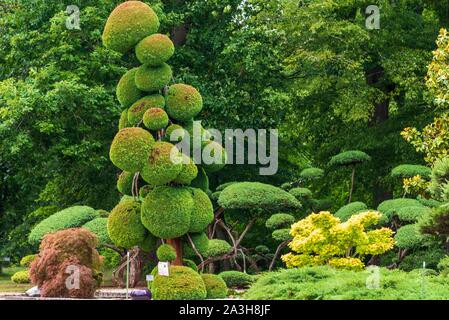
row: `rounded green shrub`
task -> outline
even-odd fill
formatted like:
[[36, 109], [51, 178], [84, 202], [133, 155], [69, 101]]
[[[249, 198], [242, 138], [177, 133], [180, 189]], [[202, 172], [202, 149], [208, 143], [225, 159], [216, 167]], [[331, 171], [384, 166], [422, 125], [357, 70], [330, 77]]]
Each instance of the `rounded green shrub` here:
[[266, 220], [265, 226], [269, 229], [275, 230], [273, 229], [287, 228], [291, 226], [295, 221], [295, 219], [293, 215], [283, 213], [279, 213], [277, 214], [273, 214], [270, 218]]
[[297, 199], [291, 194], [277, 187], [259, 182], [239, 182], [230, 185], [223, 190], [220, 195], [218, 201], [219, 205], [226, 209], [262, 209], [268, 211], [278, 211], [286, 209], [297, 209], [301, 207], [301, 205]]
[[114, 138], [109, 151], [110, 158], [114, 165], [123, 170], [133, 173], [141, 170], [145, 163], [151, 151], [151, 149], [154, 144], [154, 139], [149, 132], [141, 128], [131, 128], [126, 128], [119, 131]]
[[47, 218], [43, 220], [34, 227], [30, 233], [28, 239], [31, 244], [36, 244], [40, 243], [42, 239], [46, 234], [55, 232], [61, 230], [72, 228], [80, 227], [87, 222], [98, 217], [98, 214], [95, 209], [87, 206], [73, 206], [60, 211], [55, 213]]
[[247, 287], [253, 283], [253, 277], [249, 274], [237, 271], [224, 271], [219, 274], [219, 276], [223, 279], [227, 286], [228, 287], [246, 288]]
[[410, 249], [417, 248], [423, 245], [423, 243], [426, 239], [427, 236], [424, 235], [419, 232], [418, 224], [410, 224], [401, 227], [398, 229], [394, 237], [395, 242], [397, 247], [401, 249]]
[[184, 122], [188, 121], [194, 118], [201, 110], [203, 106], [203, 101], [201, 96], [199, 92], [193, 87], [189, 85], [183, 84], [175, 84], [170, 86], [168, 90], [166, 100], [167, 108], [167, 112], [171, 118], [179, 121]]
[[21, 258], [20, 262], [20, 266], [29, 268], [31, 263], [35, 258], [37, 256], [34, 254], [30, 254], [32, 255], [27, 255]]
[[145, 240], [147, 233], [145, 228], [140, 220], [140, 214], [141, 206], [139, 202], [130, 200], [118, 204], [111, 212], [107, 222], [107, 228], [109, 237], [116, 246], [126, 248], [130, 248], [139, 245]]
[[432, 208], [437, 207], [443, 204], [441, 203], [443, 202], [438, 201], [434, 199], [427, 199], [423, 197], [419, 196], [418, 195], [417, 199], [422, 205], [428, 207]]
[[27, 284], [31, 282], [31, 281], [28, 269], [23, 271], [19, 271], [12, 275], [11, 280], [13, 283], [20, 284]]
[[226, 284], [223, 279], [219, 276], [214, 274], [202, 274], [201, 276], [204, 282], [206, 288], [207, 294], [207, 299], [221, 299], [226, 298], [228, 290]]
[[165, 105], [165, 100], [163, 96], [159, 94], [152, 94], [154, 95], [149, 95], [142, 98], [133, 103], [131, 107], [128, 110], [128, 121], [131, 126], [135, 126], [141, 121], [142, 121], [147, 110], [154, 108], [163, 109]]
[[259, 245], [255, 247], [255, 251], [260, 254], [267, 254], [271, 251], [270, 250], [267, 246], [263, 245]]
[[354, 165], [365, 162], [371, 160], [371, 157], [369, 155], [362, 151], [356, 150], [350, 150], [352, 151], [348, 151], [342, 152], [332, 157], [328, 164], [331, 166], [347, 166]]
[[188, 185], [193, 181], [191, 180], [195, 179], [198, 173], [198, 168], [191, 158], [190, 158], [182, 153], [183, 162], [182, 169], [181, 171], [174, 181], [175, 182], [179, 184], [184, 184]]
[[152, 252], [156, 249], [158, 240], [155, 236], [148, 232], [144, 240], [138, 245], [143, 251], [148, 252]]
[[328, 210], [332, 207], [333, 203], [331, 199], [326, 199], [311, 199], [310, 202], [313, 212], [318, 212]]
[[176, 251], [171, 245], [167, 244], [163, 244], [159, 246], [156, 252], [157, 257], [159, 261], [172, 261], [176, 259], [177, 257]]
[[165, 239], [177, 238], [185, 234], [189, 230], [190, 224], [191, 214], [193, 207], [193, 201], [190, 190], [184, 187], [177, 187], [159, 186], [150, 191], [144, 200], [142, 206], [141, 219], [143, 224], [151, 233], [157, 237]]
[[132, 186], [134, 175], [134, 173], [123, 171], [119, 176], [117, 182], [117, 188], [119, 192], [125, 195], [132, 195]]
[[99, 209], [95, 211], [97, 212], [99, 217], [107, 218], [109, 216], [110, 212], [103, 209]]
[[[200, 233], [194, 233], [190, 234], [191, 239], [194, 244], [197, 251], [203, 256], [205, 256], [209, 247], [209, 245], [210, 241], [207, 236], [204, 232]], [[185, 237], [183, 240], [183, 252], [185, 257], [190, 258], [194, 258], [198, 257], [191, 245], [189, 240]]]
[[97, 236], [98, 244], [102, 245], [103, 244], [109, 244], [111, 243], [111, 239], [109, 238], [107, 225], [108, 223], [108, 218], [104, 217], [99, 217], [88, 222], [82, 226], [84, 228], [90, 231]]
[[134, 68], [127, 71], [120, 79], [116, 89], [116, 95], [119, 102], [123, 108], [128, 108], [136, 101], [141, 97], [142, 93], [137, 87], [135, 83], [135, 76], [137, 72], [137, 68]]
[[301, 171], [300, 174], [300, 178], [304, 179], [305, 180], [314, 180], [322, 178], [324, 175], [324, 170], [319, 168], [311, 167], [310, 168], [306, 168]]
[[419, 206], [423, 206], [419, 201], [415, 199], [405, 198], [397, 198], [399, 199], [394, 199], [386, 200], [379, 204], [377, 210], [381, 212], [383, 215], [379, 223], [382, 224], [389, 222], [394, 215], [397, 214], [398, 209], [404, 207]]
[[193, 207], [192, 211], [189, 232], [192, 233], [201, 232], [205, 230], [206, 228], [214, 219], [213, 206], [208, 196], [205, 192], [200, 189], [196, 188], [190, 188], [192, 196], [193, 202]]
[[152, 186], [162, 185], [172, 181], [178, 176], [182, 169], [182, 159], [181, 154], [177, 148], [172, 143], [158, 141], [154, 145], [142, 168], [140, 173], [143, 179]]
[[143, 122], [145, 126], [146, 127], [151, 130], [157, 131], [158, 130], [163, 129], [168, 125], [169, 121], [168, 115], [167, 114], [163, 109], [159, 108], [149, 108], [145, 113], [143, 117]]
[[340, 208], [335, 214], [335, 216], [341, 220], [342, 222], [346, 221], [353, 215], [359, 213], [368, 209], [367, 205], [365, 203], [356, 201], [348, 204]]
[[163, 276], [156, 274], [152, 287], [153, 300], [201, 300], [207, 298], [207, 293], [205, 285], [200, 275], [189, 267], [181, 266], [169, 266], [169, 276]]
[[107, 48], [116, 52], [125, 53], [133, 48], [143, 39], [148, 36], [157, 32], [160, 24], [157, 16], [150, 6], [140, 1], [126, 1], [115, 8], [110, 15], [107, 20], [102, 36], [103, 45]]
[[286, 229], [278, 229], [273, 231], [272, 234], [272, 238], [276, 240], [277, 241], [283, 242], [286, 241], [290, 241], [294, 238], [290, 235], [290, 229], [288, 228], [284, 228]]
[[161, 34], [154, 34], [145, 38], [138, 43], [135, 49], [137, 58], [141, 63], [152, 66], [156, 66], [161, 64], [169, 60], [172, 55], [174, 54], [175, 48], [173, 43], [168, 36]]
[[209, 190], [209, 180], [207, 175], [204, 169], [200, 167], [198, 169], [198, 173], [196, 177], [196, 178], [191, 181], [190, 186], [193, 187], [198, 188], [204, 191], [204, 192], [208, 192]]
[[399, 208], [396, 212], [396, 214], [401, 221], [410, 222], [417, 222], [420, 218], [421, 217], [431, 212], [431, 209], [427, 207], [419, 206], [411, 206], [407, 207], [403, 207]]
[[205, 141], [202, 145], [202, 161], [201, 165], [206, 171], [211, 173], [216, 172], [222, 169], [226, 165], [227, 159], [227, 155], [226, 151], [218, 142], [212, 141]]
[[[183, 140], [186, 134], [186, 130], [180, 125], [176, 124], [172, 124], [167, 127], [167, 128], [165, 132], [165, 140], [169, 142], [176, 142], [174, 143], [180, 142]], [[172, 136], [173, 133], [173, 138]]]
[[429, 179], [431, 174], [431, 169], [428, 167], [421, 165], [405, 164], [401, 164], [403, 165], [399, 165], [392, 169], [391, 174], [392, 178], [410, 178], [419, 175], [423, 178], [425, 179]]
[[118, 129], [120, 130], [129, 127], [131, 127], [131, 125], [128, 121], [128, 109], [124, 109], [121, 113], [119, 121], [119, 124]]
[[231, 251], [232, 247], [227, 241], [219, 239], [210, 239], [208, 243], [208, 248], [204, 256], [207, 258], [211, 257], [215, 257], [223, 255]]
[[143, 65], [138, 68], [135, 75], [135, 83], [138, 89], [147, 92], [156, 92], [162, 89], [167, 85], [168, 85], [173, 76], [171, 67], [168, 64], [164, 63], [154, 67], [146, 65]]
[[288, 191], [290, 193], [297, 199], [300, 201], [304, 201], [307, 200], [312, 199], [312, 193], [310, 189], [306, 188], [296, 187], [297, 188], [293, 188]]

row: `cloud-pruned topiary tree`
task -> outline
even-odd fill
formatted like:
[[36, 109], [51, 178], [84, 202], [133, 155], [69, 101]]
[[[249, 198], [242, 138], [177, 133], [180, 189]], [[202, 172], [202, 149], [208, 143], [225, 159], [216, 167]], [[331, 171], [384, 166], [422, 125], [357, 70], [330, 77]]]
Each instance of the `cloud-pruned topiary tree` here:
[[282, 213], [276, 213], [278, 214], [273, 214], [270, 218], [266, 220], [265, 224], [266, 228], [270, 229], [272, 232], [272, 236], [275, 240], [280, 242], [269, 265], [269, 271], [273, 271], [272, 270], [277, 259], [280, 254], [282, 249], [287, 246], [288, 242], [292, 240], [292, 236], [290, 234], [290, 229], [291, 225], [295, 222], [295, 218], [293, 215]]
[[332, 157], [329, 162], [329, 166], [336, 166], [351, 167], [352, 169], [351, 180], [351, 184], [349, 192], [348, 204], [352, 201], [352, 196], [354, 188], [356, 166], [360, 164], [371, 160], [371, 157], [363, 151], [355, 150], [348, 151], [342, 152]]
[[[117, 246], [130, 250], [156, 251], [158, 238], [167, 244], [159, 249], [157, 256], [171, 261], [169, 277], [156, 275], [152, 288], [155, 299], [202, 299], [207, 296], [201, 276], [192, 274], [192, 269], [183, 266], [183, 248], [203, 260], [202, 256], [205, 252], [196, 242], [214, 218], [213, 206], [207, 194], [208, 188], [207, 172], [219, 171], [226, 164], [226, 152], [220, 144], [211, 140], [207, 131], [199, 125], [202, 137], [193, 137], [198, 123], [193, 120], [202, 111], [203, 99], [198, 90], [187, 84], [174, 82], [173, 72], [168, 62], [175, 52], [173, 42], [165, 35], [158, 33], [159, 21], [151, 7], [141, 1], [127, 1], [117, 6], [107, 20], [102, 37], [104, 46], [110, 50], [125, 54], [133, 51], [141, 65], [127, 71], [118, 82], [116, 93], [122, 109], [118, 132], [113, 139], [110, 149], [110, 159], [115, 166], [122, 170], [117, 183], [118, 190], [129, 197], [125, 198], [111, 211], [107, 225], [109, 237]], [[213, 163], [196, 163], [192, 157], [195, 145], [200, 147], [202, 156], [211, 155]], [[179, 148], [173, 144], [180, 142], [183, 138], [188, 141], [199, 139], [200, 144], [190, 143], [190, 149]], [[181, 289], [182, 282], [187, 276], [192, 282]], [[168, 248], [173, 248], [175, 254], [171, 254]], [[205, 235], [206, 249], [209, 239]]]

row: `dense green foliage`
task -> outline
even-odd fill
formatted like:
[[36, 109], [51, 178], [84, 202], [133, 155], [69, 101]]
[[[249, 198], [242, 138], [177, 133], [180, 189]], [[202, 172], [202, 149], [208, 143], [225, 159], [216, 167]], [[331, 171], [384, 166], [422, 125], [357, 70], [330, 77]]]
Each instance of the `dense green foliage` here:
[[219, 239], [210, 239], [208, 243], [208, 247], [206, 253], [205, 252], [205, 257], [209, 258], [210, 257], [215, 257], [223, 255], [230, 252], [232, 247], [227, 241]]
[[266, 220], [265, 225], [268, 229], [272, 229], [289, 228], [295, 221], [295, 217], [289, 214], [278, 213], [280, 214], [275, 214], [270, 217], [270, 218]]
[[410, 178], [414, 176], [419, 175], [424, 178], [430, 178], [431, 173], [431, 169], [428, 167], [422, 165], [402, 164], [393, 168], [391, 172], [391, 176], [394, 178]]
[[228, 290], [226, 284], [223, 279], [219, 276], [214, 274], [202, 274], [201, 276], [204, 282], [206, 288], [207, 294], [206, 298], [209, 299], [222, 299], [227, 297], [227, 294]]
[[27, 270], [23, 270], [25, 271], [19, 271], [14, 274], [11, 278], [11, 280], [13, 283], [20, 284], [24, 284], [32, 282], [30, 280], [29, 271]]
[[109, 238], [107, 226], [108, 222], [108, 218], [104, 217], [100, 217], [92, 220], [83, 225], [82, 227], [90, 231], [97, 236], [97, 240], [99, 244], [100, 245], [107, 244], [111, 244], [111, 239]]
[[347, 221], [351, 216], [360, 212], [368, 209], [366, 205], [362, 202], [353, 202], [351, 203], [346, 205], [340, 208], [335, 214], [335, 216], [339, 218], [342, 221]]
[[249, 275], [249, 274], [237, 271], [224, 271], [219, 274], [219, 275], [224, 281], [228, 287], [232, 287], [243, 288], [247, 287], [252, 283], [254, 279], [253, 276]]
[[176, 259], [177, 255], [175, 250], [171, 245], [167, 244], [161, 244], [163, 245], [159, 246], [156, 252], [157, 257], [159, 261], [172, 261]]

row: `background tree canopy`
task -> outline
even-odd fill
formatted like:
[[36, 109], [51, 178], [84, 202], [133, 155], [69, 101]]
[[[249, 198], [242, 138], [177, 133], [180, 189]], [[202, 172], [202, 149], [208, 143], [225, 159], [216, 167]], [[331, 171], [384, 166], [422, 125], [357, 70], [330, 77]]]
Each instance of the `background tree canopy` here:
[[[211, 188], [228, 181], [258, 181], [277, 185], [300, 178], [301, 170], [308, 167], [326, 168], [331, 156], [346, 150], [363, 150], [373, 159], [359, 168], [353, 198], [372, 207], [392, 195], [394, 185], [390, 180], [391, 169], [402, 163], [423, 164], [422, 158], [399, 134], [404, 127], [422, 128], [439, 113], [428, 106], [433, 102], [426, 90], [425, 76], [439, 30], [449, 22], [447, 2], [425, 0], [377, 1], [381, 11], [381, 30], [366, 30], [364, 13], [369, 1], [293, 0], [156, 0], [147, 2], [156, 10], [161, 22], [161, 33], [170, 33], [177, 49], [171, 63], [177, 82], [186, 82], [198, 88], [204, 99], [204, 107], [200, 115], [206, 128], [278, 128], [280, 138], [279, 173], [271, 177], [258, 176], [258, 166], [230, 166], [211, 177]], [[46, 210], [34, 211], [40, 207], [47, 207], [52, 212], [77, 204], [110, 210], [119, 197], [115, 184], [117, 171], [108, 159], [108, 151], [120, 114], [114, 88], [120, 76], [136, 62], [132, 53], [123, 57], [104, 48], [101, 43], [101, 31], [108, 15], [120, 0], [3, 0], [0, 8], [0, 255], [22, 256], [32, 250], [24, 240], [31, 227], [50, 215]], [[315, 197], [332, 198], [334, 210], [341, 207], [348, 199], [350, 168], [328, 171], [309, 186]], [[80, 30], [68, 30], [65, 25], [67, 4], [80, 7]], [[265, 228], [262, 222], [247, 239], [259, 239], [257, 233]]]

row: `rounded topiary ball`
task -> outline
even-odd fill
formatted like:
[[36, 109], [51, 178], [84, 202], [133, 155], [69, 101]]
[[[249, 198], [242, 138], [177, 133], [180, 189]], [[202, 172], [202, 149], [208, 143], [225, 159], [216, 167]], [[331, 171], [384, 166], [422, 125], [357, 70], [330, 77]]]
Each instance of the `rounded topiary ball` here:
[[207, 298], [207, 293], [205, 285], [200, 275], [189, 267], [181, 266], [169, 266], [169, 276], [156, 275], [152, 286], [153, 300], [201, 300]]
[[230, 252], [232, 248], [232, 247], [229, 243], [224, 240], [220, 239], [210, 239], [209, 241], [207, 253], [206, 251], [205, 256], [207, 258], [220, 256]]
[[143, 65], [138, 68], [135, 74], [135, 83], [138, 89], [144, 91], [149, 92], [153, 92], [158, 91], [164, 88], [169, 83], [172, 78], [172, 72], [171, 68], [168, 64], [164, 63], [160, 65], [153, 67], [147, 65]]
[[136, 55], [139, 61], [143, 64], [151, 66], [156, 66], [168, 61], [170, 57], [174, 54], [175, 48], [173, 43], [168, 36], [161, 34], [154, 34], [145, 38], [138, 43], [136, 47]]
[[129, 108], [128, 113], [128, 120], [129, 124], [133, 126], [137, 124], [142, 120], [145, 113], [148, 109], [153, 108], [164, 108], [165, 104], [165, 99], [162, 95], [158, 94], [146, 96], [138, 100]]
[[165, 132], [165, 136], [164, 139], [169, 142], [173, 142], [177, 143], [182, 141], [186, 135], [186, 131], [185, 130], [181, 125], [175, 124], [170, 124], [172, 125], [168, 126]]
[[226, 165], [227, 157], [226, 151], [218, 142], [212, 141], [205, 141], [202, 146], [202, 161], [201, 165], [206, 171], [212, 173], [220, 170]]
[[144, 113], [143, 120], [144, 125], [148, 128], [148, 129], [156, 131], [165, 128], [168, 124], [169, 123], [169, 119], [167, 114], [163, 109], [159, 108], [150, 108]]
[[136, 46], [136, 44], [146, 37], [157, 32], [160, 24], [157, 16], [153, 10], [146, 4], [140, 1], [126, 1], [115, 8], [108, 18], [103, 33], [102, 38], [104, 46], [110, 49], [121, 53], [125, 53]]
[[151, 151], [151, 149], [154, 144], [154, 139], [150, 133], [142, 128], [133, 127], [131, 128], [125, 128], [119, 131], [114, 138], [110, 150], [110, 158], [114, 165], [123, 170], [133, 173], [139, 171], [144, 165]]
[[134, 176], [134, 173], [126, 172], [128, 171], [123, 171], [119, 176], [117, 182], [117, 188], [119, 192], [125, 195], [132, 195], [132, 184]]
[[128, 108], [136, 101], [141, 97], [142, 93], [137, 87], [135, 83], [135, 76], [137, 72], [138, 68], [133, 68], [125, 73], [120, 79], [116, 89], [116, 95], [119, 102], [123, 108]]
[[201, 276], [204, 282], [206, 288], [207, 294], [207, 299], [221, 299], [226, 298], [228, 291], [226, 284], [223, 279], [219, 276], [214, 274], [202, 274]]
[[193, 206], [193, 200], [190, 192], [187, 188], [179, 187], [181, 188], [164, 186], [159, 186], [150, 191], [144, 200], [142, 206], [141, 219], [144, 226], [154, 235], [160, 238], [166, 239], [177, 238], [187, 233], [190, 225], [190, 219]]
[[167, 111], [170, 117], [176, 120], [181, 121], [186, 121], [190, 120], [198, 114], [201, 110], [203, 105], [203, 101], [201, 96], [199, 92], [193, 87], [189, 85], [183, 84], [176, 84], [169, 87], [166, 99]]
[[207, 227], [214, 219], [213, 206], [208, 196], [205, 192], [200, 189], [196, 188], [190, 188], [194, 204], [193, 205], [193, 209], [191, 215], [191, 219], [189, 231], [193, 233], [200, 232], [204, 231]]
[[181, 171], [174, 181], [175, 182], [181, 184], [190, 184], [193, 179], [195, 179], [198, 173], [198, 169], [192, 159], [191, 159], [187, 156], [183, 154], [182, 153], [183, 162], [182, 169]]
[[108, 218], [107, 227], [109, 237], [113, 242], [113, 243], [119, 247], [128, 248], [141, 244], [145, 239], [147, 235], [147, 231], [141, 221], [140, 216], [141, 207], [140, 202], [129, 200], [118, 204], [111, 212]]
[[146, 159], [141, 171], [141, 175], [144, 180], [151, 185], [155, 186], [158, 185], [162, 185], [174, 180], [178, 176], [182, 169], [182, 159], [179, 150], [173, 145], [167, 142], [156, 142], [153, 147], [151, 152]]
[[167, 244], [163, 244], [157, 249], [156, 254], [159, 261], [172, 261], [176, 259], [177, 257], [176, 251], [171, 245]]

